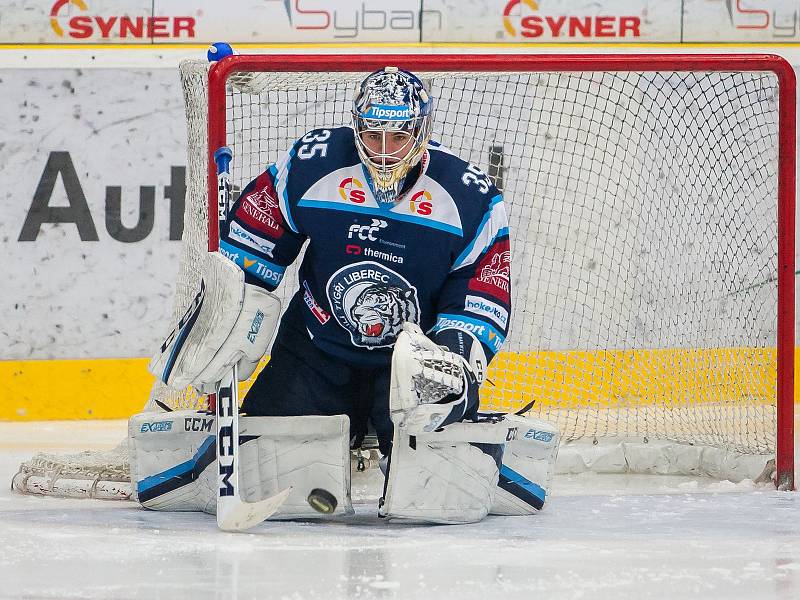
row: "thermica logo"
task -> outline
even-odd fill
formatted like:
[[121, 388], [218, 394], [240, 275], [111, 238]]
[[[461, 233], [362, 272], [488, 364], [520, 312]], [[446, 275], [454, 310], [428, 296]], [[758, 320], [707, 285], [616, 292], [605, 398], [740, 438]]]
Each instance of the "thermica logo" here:
[[85, 14], [89, 9], [84, 0], [57, 0], [52, 6], [50, 16], [51, 29], [60, 37], [70, 37], [76, 39], [100, 38], [105, 39], [114, 37], [139, 39], [195, 37], [195, 19], [190, 16], [173, 17], [169, 16], [101, 16]]
[[503, 11], [503, 25], [507, 34], [512, 37], [535, 38], [613, 38], [640, 37], [641, 18], [637, 16], [578, 16], [531, 14], [539, 12], [539, 4], [534, 0], [509, 0]]
[[366, 195], [363, 189], [363, 184], [357, 178], [349, 177], [341, 181], [338, 187], [339, 194], [343, 200], [359, 204], [364, 203], [366, 199]]

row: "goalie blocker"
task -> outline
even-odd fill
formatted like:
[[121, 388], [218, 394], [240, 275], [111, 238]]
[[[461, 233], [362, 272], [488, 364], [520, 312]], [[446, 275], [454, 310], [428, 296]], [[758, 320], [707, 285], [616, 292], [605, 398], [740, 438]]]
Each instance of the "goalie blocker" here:
[[151, 373], [171, 388], [180, 389], [192, 385], [203, 393], [213, 393], [216, 385], [234, 365], [238, 365], [240, 382], [250, 377], [267, 349], [279, 321], [281, 306], [279, 298], [261, 288], [244, 282], [244, 271], [217, 252], [209, 252], [206, 256], [200, 290], [184, 316], [166, 338], [152, 359], [148, 367]]

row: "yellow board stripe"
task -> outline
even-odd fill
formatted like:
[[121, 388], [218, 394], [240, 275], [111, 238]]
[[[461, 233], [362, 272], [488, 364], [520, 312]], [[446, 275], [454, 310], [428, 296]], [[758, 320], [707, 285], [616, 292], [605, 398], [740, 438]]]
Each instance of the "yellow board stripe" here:
[[[536, 399], [537, 407], [569, 409], [590, 406], [596, 408], [628, 408], [655, 405], [674, 408], [704, 403], [737, 402], [749, 404], [771, 404], [775, 402], [776, 388], [776, 349], [741, 348], [688, 349], [672, 349], [575, 351], [544, 351], [525, 353], [500, 353], [490, 367], [481, 396], [482, 404], [501, 410], [512, 410]], [[502, 388], [491, 385], [494, 380], [503, 382]]]
[[126, 418], [142, 409], [147, 400], [154, 379], [147, 370], [148, 359], [88, 359], [84, 360], [33, 360], [0, 362], [0, 420], [114, 419]]
[[[488, 410], [513, 410], [534, 399], [540, 408], [554, 407], [567, 408], [589, 405], [600, 408], [639, 406], [653, 404], [678, 407], [686, 400], [694, 403], [727, 401], [754, 404], [774, 403], [775, 393], [775, 349], [724, 348], [720, 349], [685, 349], [578, 351], [546, 351], [523, 353], [501, 352], [493, 362], [482, 390], [482, 406]], [[88, 359], [84, 360], [42, 360], [0, 361], [0, 420], [114, 419], [125, 418], [141, 410], [147, 400], [154, 379], [146, 369], [148, 359]], [[800, 364], [795, 359], [795, 398], [800, 398]], [[492, 382], [504, 381], [502, 389]]]

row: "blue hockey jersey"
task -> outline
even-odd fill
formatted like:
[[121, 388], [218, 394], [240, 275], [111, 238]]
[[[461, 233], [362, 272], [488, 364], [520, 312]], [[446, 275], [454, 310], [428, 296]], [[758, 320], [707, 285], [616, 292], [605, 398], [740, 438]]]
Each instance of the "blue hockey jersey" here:
[[467, 357], [472, 336], [481, 342], [488, 361], [499, 350], [507, 334], [511, 308], [510, 248], [507, 218], [501, 194], [480, 169], [460, 159], [435, 142], [430, 142], [413, 184], [393, 204], [379, 204], [370, 192], [369, 177], [357, 154], [352, 128], [316, 129], [297, 141], [288, 153], [245, 187], [221, 230], [220, 251], [245, 271], [247, 281], [273, 291], [280, 283], [287, 267], [296, 259], [306, 241], [308, 245], [299, 273], [306, 328], [315, 345], [321, 350], [363, 367], [389, 365], [392, 347], [404, 321], [417, 322], [434, 340]]

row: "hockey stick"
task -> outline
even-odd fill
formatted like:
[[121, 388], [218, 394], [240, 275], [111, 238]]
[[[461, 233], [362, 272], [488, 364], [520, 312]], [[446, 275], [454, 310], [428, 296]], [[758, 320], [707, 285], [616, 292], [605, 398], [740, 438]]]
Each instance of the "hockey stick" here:
[[218, 385], [216, 395], [217, 441], [217, 460], [219, 472], [219, 485], [217, 501], [217, 523], [220, 529], [227, 531], [243, 531], [258, 525], [277, 511], [292, 491], [291, 486], [271, 497], [258, 502], [250, 503], [243, 500], [240, 495], [238, 462], [239, 440], [238, 395], [238, 366], [234, 366]]
[[[244, 531], [259, 524], [277, 511], [292, 491], [291, 487], [283, 490], [271, 497], [258, 502], [250, 503], [242, 500], [239, 483], [238, 453], [239, 449], [238, 386], [238, 366], [234, 365], [216, 387], [217, 455], [218, 474], [217, 523], [219, 528], [226, 531]], [[218, 189], [218, 211], [220, 223], [227, 219], [230, 206], [230, 163], [232, 159], [232, 151], [227, 147], [221, 147], [213, 154], [217, 169]]]

